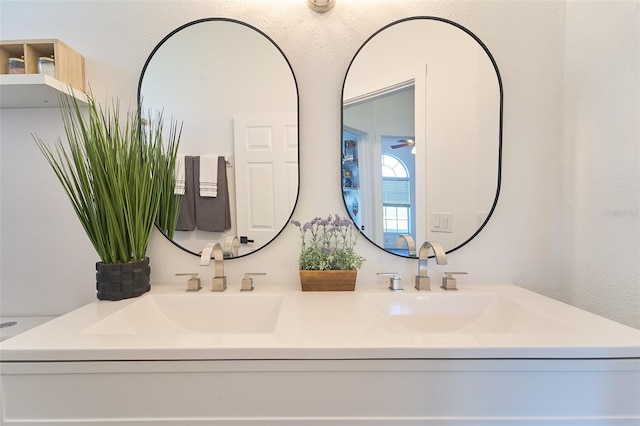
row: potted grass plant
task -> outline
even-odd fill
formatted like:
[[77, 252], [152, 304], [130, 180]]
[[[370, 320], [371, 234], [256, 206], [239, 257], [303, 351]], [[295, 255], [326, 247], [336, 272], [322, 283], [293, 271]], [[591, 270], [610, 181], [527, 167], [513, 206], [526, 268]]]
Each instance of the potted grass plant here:
[[96, 264], [97, 298], [103, 300], [118, 300], [140, 296], [150, 289], [150, 266], [146, 253], [151, 233], [161, 208], [170, 210], [176, 207], [165, 204], [180, 202], [173, 194], [173, 186], [167, 183], [168, 176], [173, 176], [180, 135], [177, 124], [172, 119], [167, 139], [163, 138], [163, 121], [160, 113], [154, 120], [142, 118], [141, 109], [127, 112], [125, 118], [121, 120], [119, 103], [116, 99], [104, 110], [89, 94], [87, 107], [80, 106], [75, 98], [71, 100], [62, 99], [62, 114], [68, 145], [64, 146], [60, 137], [53, 149], [34, 134], [34, 139], [67, 193], [75, 212], [100, 259]]
[[365, 260], [362, 256], [358, 255], [355, 249], [359, 233], [350, 219], [336, 214], [324, 219], [317, 217], [303, 225], [295, 219], [290, 222], [300, 229], [301, 249], [299, 259], [299, 269], [302, 291], [354, 291], [358, 270]]

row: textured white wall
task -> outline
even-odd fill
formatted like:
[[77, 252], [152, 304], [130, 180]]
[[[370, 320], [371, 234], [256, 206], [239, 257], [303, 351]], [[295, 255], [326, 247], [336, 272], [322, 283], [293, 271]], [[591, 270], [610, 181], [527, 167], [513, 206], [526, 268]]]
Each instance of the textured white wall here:
[[599, 2], [579, 3], [568, 2], [566, 10], [565, 68], [564, 176], [564, 199], [565, 211], [563, 235], [563, 283], [560, 298], [578, 306], [617, 320], [640, 327], [640, 74], [639, 60], [640, 54], [640, 1], [611, 4]]
[[[607, 31], [594, 31], [583, 14], [590, 13], [590, 3], [498, 1], [376, 1], [340, 0], [328, 14], [313, 13], [303, 1], [169, 1], [15, 2], [3, 0], [0, 4], [0, 39], [59, 38], [86, 56], [86, 77], [99, 101], [113, 95], [134, 106], [139, 73], [151, 49], [171, 30], [189, 21], [205, 17], [226, 17], [241, 20], [261, 29], [279, 45], [291, 63], [299, 85], [300, 117], [301, 189], [294, 217], [303, 220], [333, 212], [345, 213], [340, 192], [340, 98], [343, 79], [349, 62], [360, 45], [377, 29], [397, 19], [421, 15], [439, 16], [458, 22], [474, 32], [490, 49], [501, 71], [505, 91], [503, 185], [496, 213], [481, 234], [469, 245], [449, 256], [449, 269], [469, 271], [466, 282], [508, 281], [640, 328], [637, 212], [621, 219], [603, 214], [603, 209], [638, 209], [638, 119], [637, 42], [638, 2], [608, 3], [599, 11], [613, 19], [603, 24]], [[59, 314], [95, 299], [93, 263], [97, 258], [82, 231], [62, 191], [32, 141], [31, 131], [50, 141], [63, 134], [58, 110], [1, 110], [0, 115], [1, 204], [0, 208], [1, 270], [1, 315]], [[265, 271], [259, 285], [285, 280], [297, 282], [297, 230], [289, 228], [267, 248], [247, 258], [227, 262], [227, 276], [236, 286], [245, 271]], [[155, 232], [149, 251], [154, 282], [175, 281], [174, 273], [199, 269], [197, 258], [184, 254]], [[410, 281], [417, 262], [390, 256], [362, 240], [358, 249], [368, 260], [359, 275], [359, 285], [385, 285], [374, 273], [394, 269]], [[589, 190], [589, 196], [564, 208], [573, 191]], [[581, 43], [581, 36], [596, 37], [597, 57]], [[585, 166], [600, 167], [595, 175], [588, 171], [574, 180], [575, 172]], [[581, 138], [596, 138], [587, 151], [579, 150]], [[609, 50], [619, 39], [626, 42], [624, 52]], [[564, 95], [566, 85], [569, 95], [584, 96], [579, 104]], [[616, 283], [610, 281], [611, 268], [616, 267]], [[570, 129], [562, 128], [565, 111]], [[593, 70], [591, 83], [583, 69]], [[604, 207], [598, 203], [616, 193]], [[565, 53], [569, 72], [564, 79]], [[587, 131], [594, 128], [599, 132], [597, 138]], [[568, 32], [565, 44], [565, 8]], [[433, 272], [440, 274], [444, 267], [437, 266]]]

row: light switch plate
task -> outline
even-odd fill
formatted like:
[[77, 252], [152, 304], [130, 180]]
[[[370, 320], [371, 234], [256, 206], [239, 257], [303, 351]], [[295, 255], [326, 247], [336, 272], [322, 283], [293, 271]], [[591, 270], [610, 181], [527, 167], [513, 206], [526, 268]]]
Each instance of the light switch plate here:
[[431, 216], [431, 231], [434, 232], [451, 233], [452, 231], [453, 214], [448, 212], [440, 212], [436, 213], [434, 212]]

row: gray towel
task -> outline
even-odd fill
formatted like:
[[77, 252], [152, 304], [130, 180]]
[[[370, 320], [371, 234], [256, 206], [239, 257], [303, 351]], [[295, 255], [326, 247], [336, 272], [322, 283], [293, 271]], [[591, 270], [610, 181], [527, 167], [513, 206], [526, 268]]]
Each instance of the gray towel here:
[[195, 211], [196, 227], [201, 230], [215, 232], [222, 232], [231, 228], [231, 219], [226, 169], [226, 162], [223, 156], [219, 156], [218, 161], [217, 180], [218, 190], [217, 197], [200, 197], [199, 190], [200, 158], [196, 156], [193, 163], [193, 170], [195, 186]]
[[185, 193], [182, 197], [179, 214], [177, 222], [176, 230], [181, 231], [194, 231], [196, 222], [195, 199], [195, 191], [194, 168], [195, 157], [191, 156], [185, 156]]

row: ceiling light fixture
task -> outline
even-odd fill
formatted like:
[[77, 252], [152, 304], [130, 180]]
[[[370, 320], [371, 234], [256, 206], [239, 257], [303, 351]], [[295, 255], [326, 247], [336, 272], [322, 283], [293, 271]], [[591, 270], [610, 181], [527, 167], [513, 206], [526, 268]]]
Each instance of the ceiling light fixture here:
[[315, 11], [321, 13], [327, 12], [328, 10], [332, 9], [335, 4], [335, 0], [307, 0], [308, 7]]

